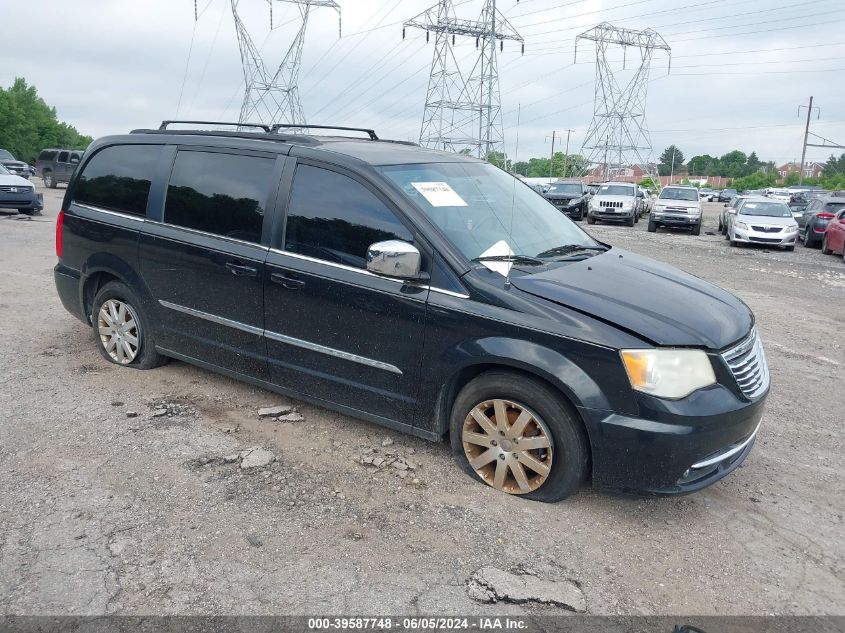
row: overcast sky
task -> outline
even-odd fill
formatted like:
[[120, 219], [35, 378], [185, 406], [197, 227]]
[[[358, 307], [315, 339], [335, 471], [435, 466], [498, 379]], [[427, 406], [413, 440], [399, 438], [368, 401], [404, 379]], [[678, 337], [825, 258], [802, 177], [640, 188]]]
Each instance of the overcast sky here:
[[[646, 112], [655, 156], [673, 142], [689, 157], [698, 154], [720, 155], [731, 150], [756, 151], [761, 159], [782, 162], [800, 158], [803, 127], [797, 108], [813, 94], [821, 117], [811, 122], [811, 131], [845, 145], [845, 2], [838, 0], [566, 0], [499, 0], [498, 8], [525, 39], [525, 55], [509, 41], [500, 57], [501, 91], [508, 154], [513, 158], [517, 105], [521, 105], [519, 159], [549, 154], [551, 131], [572, 129], [571, 150], [579, 150], [593, 112], [594, 49], [579, 46], [578, 64], [573, 65], [574, 36], [604, 21], [626, 28], [655, 28], [672, 47], [672, 70], [667, 74], [667, 56], [658, 52], [652, 65]], [[0, 83], [7, 87], [16, 76], [24, 76], [57, 111], [60, 119], [95, 137], [155, 125], [167, 117], [237, 120], [243, 95], [243, 75], [229, 0], [197, 0], [201, 18], [195, 22], [193, 0], [29, 0], [25, 11], [10, 1], [0, 6], [0, 37], [4, 43], [0, 64]], [[417, 141], [433, 48], [422, 33], [409, 30], [403, 42], [401, 22], [436, 4], [436, 0], [341, 0], [343, 36], [338, 38], [337, 14], [328, 8], [312, 12], [304, 51], [300, 84], [305, 113], [309, 122], [374, 127], [381, 136]], [[268, 0], [240, 0], [239, 10], [270, 66], [282, 59], [299, 12], [291, 3], [274, 1], [274, 31], [270, 33]], [[455, 0], [457, 16], [477, 20], [482, 0]], [[458, 46], [458, 55], [471, 62], [476, 43], [468, 38]], [[826, 160], [830, 150], [809, 148], [808, 160]], [[621, 66], [621, 51], [608, 55]]]

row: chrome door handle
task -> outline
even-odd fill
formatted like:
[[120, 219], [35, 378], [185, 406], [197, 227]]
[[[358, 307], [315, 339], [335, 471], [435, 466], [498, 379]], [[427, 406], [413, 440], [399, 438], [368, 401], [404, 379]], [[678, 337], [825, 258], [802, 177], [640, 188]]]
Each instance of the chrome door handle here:
[[252, 277], [257, 277], [258, 273], [257, 268], [249, 266], [236, 264], [230, 262], [226, 262], [225, 266], [232, 274], [237, 276]]

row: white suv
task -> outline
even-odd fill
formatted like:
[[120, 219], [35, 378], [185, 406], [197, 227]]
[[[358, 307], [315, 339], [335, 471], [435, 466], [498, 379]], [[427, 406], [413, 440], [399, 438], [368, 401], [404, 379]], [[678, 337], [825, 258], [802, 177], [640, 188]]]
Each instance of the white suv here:
[[624, 221], [628, 227], [639, 221], [639, 199], [637, 195], [637, 186], [631, 183], [623, 182], [609, 182], [601, 185], [590, 201], [587, 218], [588, 224], [595, 224], [596, 220]]
[[668, 186], [663, 188], [655, 202], [651, 212], [648, 227], [648, 232], [655, 232], [659, 226], [689, 228], [692, 235], [700, 235], [702, 221], [700, 196], [697, 188], [686, 186]]

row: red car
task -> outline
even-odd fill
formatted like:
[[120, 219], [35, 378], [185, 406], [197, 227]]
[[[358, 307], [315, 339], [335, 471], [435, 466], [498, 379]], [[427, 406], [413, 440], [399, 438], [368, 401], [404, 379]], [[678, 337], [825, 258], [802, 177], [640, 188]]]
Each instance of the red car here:
[[826, 228], [821, 246], [823, 254], [841, 254], [845, 260], [845, 209], [838, 211], [833, 219], [831, 219]]

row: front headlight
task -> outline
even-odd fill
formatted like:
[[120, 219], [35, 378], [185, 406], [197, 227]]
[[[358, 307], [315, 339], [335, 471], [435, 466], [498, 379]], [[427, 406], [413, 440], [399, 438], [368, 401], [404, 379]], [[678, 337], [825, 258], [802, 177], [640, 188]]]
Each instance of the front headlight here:
[[633, 350], [622, 350], [620, 354], [633, 389], [661, 398], [674, 399], [683, 398], [696, 390], [715, 383], [715, 376], [710, 360], [703, 351], [691, 349], [635, 349]]
[[745, 223], [740, 221], [736, 221], [734, 227], [743, 230], [748, 230], [748, 225]]
[[662, 204], [657, 204], [654, 206], [654, 210], [657, 211], [664, 211], [666, 208], [666, 206]]

